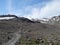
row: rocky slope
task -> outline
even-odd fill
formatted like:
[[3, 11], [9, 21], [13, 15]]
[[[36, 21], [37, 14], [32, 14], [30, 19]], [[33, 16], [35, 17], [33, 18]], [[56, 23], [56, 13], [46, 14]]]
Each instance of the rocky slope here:
[[[55, 39], [60, 40], [60, 27], [58, 27], [54, 25], [50, 25], [37, 22], [29, 20], [29, 19], [22, 17], [15, 17], [14, 15], [15, 18], [7, 20], [6, 19], [4, 20], [0, 20], [0, 45], [3, 45], [1, 44], [6, 43], [13, 38], [15, 33], [21, 31], [19, 34], [22, 36], [20, 37], [25, 37], [23, 38], [30, 40], [28, 39], [35, 38], [35, 39], [46, 38], [49, 42], [49, 40], [53, 40], [54, 42]], [[16, 45], [18, 45], [17, 43]], [[5, 16], [4, 15], [4, 17], [5, 17]], [[17, 40], [17, 42], [18, 42], [18, 41]]]

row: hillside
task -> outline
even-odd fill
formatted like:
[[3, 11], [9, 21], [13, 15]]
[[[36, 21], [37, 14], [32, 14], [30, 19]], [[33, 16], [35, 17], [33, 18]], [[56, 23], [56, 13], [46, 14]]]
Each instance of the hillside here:
[[[60, 41], [60, 27], [59, 27], [52, 25], [51, 25], [40, 23], [33, 21], [30, 20], [26, 18], [22, 17], [17, 17], [17, 19], [14, 15], [15, 18], [7, 20], [0, 20], [0, 45], [2, 45], [8, 42], [10, 41], [8, 40], [12, 40], [10, 39], [14, 38], [16, 32], [17, 33], [18, 31], [20, 36], [21, 35], [20, 39], [22, 37], [23, 37], [27, 40], [32, 39], [33, 38], [37, 40], [38, 39], [42, 39], [40, 38], [45, 39], [48, 41], [51, 41], [51, 39], [54, 43], [55, 39], [58, 39], [56, 40], [60, 42], [59, 39]], [[17, 43], [17, 42], [21, 42], [19, 40], [16, 42], [16, 44], [17, 45], [21, 43]], [[6, 16], [5, 16], [3, 17], [8, 17]], [[10, 43], [8, 44], [10, 45]], [[21, 32], [19, 32], [19, 31], [20, 31]]]

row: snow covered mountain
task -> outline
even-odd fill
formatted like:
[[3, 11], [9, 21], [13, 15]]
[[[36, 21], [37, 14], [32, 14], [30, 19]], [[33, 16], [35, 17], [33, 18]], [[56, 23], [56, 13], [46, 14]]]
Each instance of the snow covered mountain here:
[[15, 18], [17, 18], [17, 16], [8, 14], [9, 15], [0, 15], [0, 20], [7, 20]]
[[58, 16], [54, 16], [50, 18], [44, 18], [41, 20], [39, 21], [42, 23], [54, 25], [55, 24], [60, 24], [60, 15]]

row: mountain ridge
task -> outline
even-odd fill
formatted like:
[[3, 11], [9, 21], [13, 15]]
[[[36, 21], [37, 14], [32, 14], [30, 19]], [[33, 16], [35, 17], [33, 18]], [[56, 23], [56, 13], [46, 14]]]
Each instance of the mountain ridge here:
[[[9, 19], [9, 20], [3, 20], [2, 21], [0, 20], [0, 45], [2, 45], [3, 43], [6, 43], [14, 37], [14, 35], [16, 32], [19, 32], [20, 35], [22, 36], [19, 38], [24, 37], [26, 40], [29, 40], [29, 39], [34, 38], [37, 40], [37, 39], [41, 39], [42, 38], [42, 39], [46, 37], [46, 40], [49, 41], [52, 40], [54, 42], [56, 38], [57, 37], [58, 40], [60, 40], [60, 27], [58, 27], [54, 25], [50, 25], [47, 23], [46, 25], [45, 23], [40, 23], [40, 20], [37, 20], [37, 22], [33, 20], [29, 20], [28, 18], [25, 18], [25, 17], [19, 17], [17, 18], [14, 16], [15, 18], [12, 19]], [[55, 37], [54, 35], [58, 35]], [[3, 16], [3, 17], [6, 17], [6, 16]], [[19, 40], [17, 42], [19, 42]], [[16, 45], [18, 45], [17, 43]], [[20, 32], [19, 32], [20, 31]], [[10, 44], [10, 43], [9, 43]]]

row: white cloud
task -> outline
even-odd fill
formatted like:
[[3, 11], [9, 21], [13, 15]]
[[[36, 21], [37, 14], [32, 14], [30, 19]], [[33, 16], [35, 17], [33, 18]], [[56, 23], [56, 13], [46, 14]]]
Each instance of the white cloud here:
[[40, 15], [40, 9], [34, 8], [29, 8], [26, 10], [30, 10], [31, 13], [23, 16], [26, 17], [30, 19], [33, 18], [38, 18]]
[[56, 15], [60, 15], [60, 1], [54, 0], [51, 2], [46, 4], [46, 6], [41, 9], [40, 15], [44, 16], [44, 17], [48, 16], [47, 17]]
[[41, 8], [33, 8], [33, 7], [30, 9], [32, 13], [28, 15], [25, 16], [28, 18], [38, 18], [39, 19], [40, 18], [49, 17], [57, 15], [60, 15], [60, 0], [52, 0], [52, 1], [48, 3], [47, 2], [45, 6], [40, 9]]
[[29, 6], [22, 10], [25, 10], [27, 13], [29, 10], [30, 13], [29, 14], [25, 14], [22, 12], [25, 12], [21, 10], [23, 9], [15, 10], [12, 6], [12, 0], [9, 0], [8, 3], [8, 9], [9, 13], [14, 14], [16, 14], [18, 16], [22, 16], [26, 17], [30, 19], [32, 18], [36, 18], [40, 19], [41, 18], [53, 16], [58, 15], [60, 15], [60, 0], [53, 0], [49, 2], [44, 3], [46, 2], [41, 3], [41, 4], [45, 5], [41, 8], [39, 7], [41, 6], [40, 3], [36, 4], [34, 5], [40, 5], [38, 7], [30, 6]]

